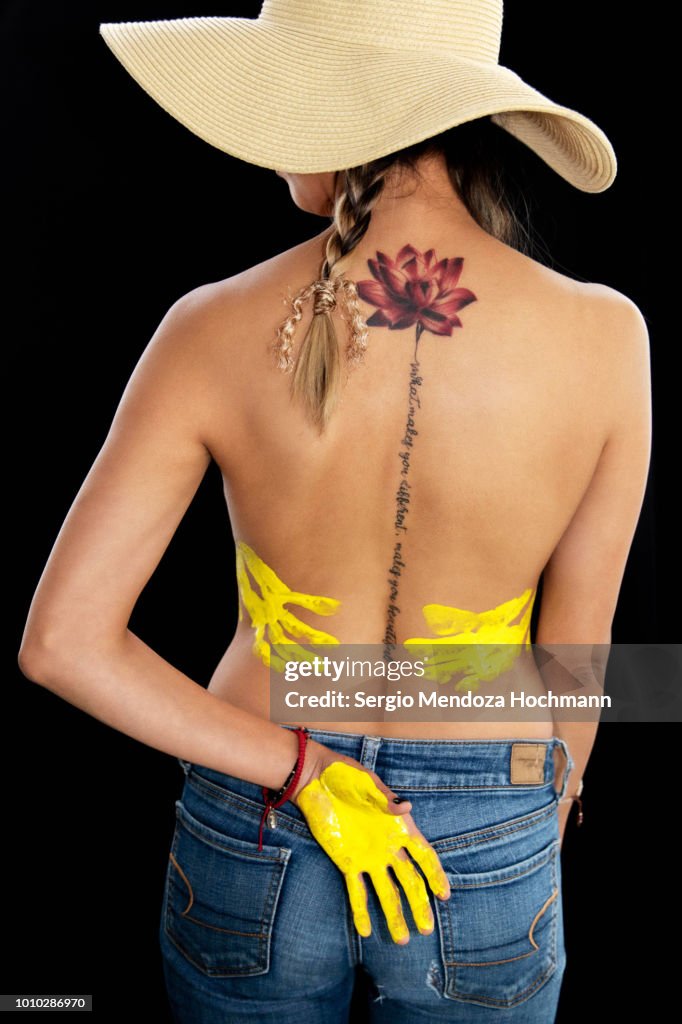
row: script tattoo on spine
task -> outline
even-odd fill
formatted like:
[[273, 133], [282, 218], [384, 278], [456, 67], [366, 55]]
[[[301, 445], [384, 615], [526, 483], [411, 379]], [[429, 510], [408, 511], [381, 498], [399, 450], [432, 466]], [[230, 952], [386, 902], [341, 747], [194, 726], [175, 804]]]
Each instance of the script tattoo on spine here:
[[420, 371], [419, 342], [424, 331], [443, 337], [452, 337], [454, 327], [463, 327], [457, 312], [478, 298], [473, 292], [458, 285], [464, 262], [462, 257], [438, 259], [433, 248], [422, 253], [410, 244], [405, 244], [393, 259], [380, 251], [367, 263], [373, 278], [356, 283], [359, 297], [377, 308], [367, 321], [367, 326], [382, 326], [394, 331], [415, 327], [414, 353], [410, 366], [407, 418], [399, 452], [400, 476], [395, 496], [394, 532], [396, 539], [387, 579], [389, 591], [384, 638], [384, 659], [390, 658], [397, 641], [396, 621], [400, 611], [399, 599], [401, 578], [405, 570], [404, 541], [410, 504], [411, 483], [409, 477], [417, 430], [417, 415], [421, 405], [420, 391], [424, 382]]

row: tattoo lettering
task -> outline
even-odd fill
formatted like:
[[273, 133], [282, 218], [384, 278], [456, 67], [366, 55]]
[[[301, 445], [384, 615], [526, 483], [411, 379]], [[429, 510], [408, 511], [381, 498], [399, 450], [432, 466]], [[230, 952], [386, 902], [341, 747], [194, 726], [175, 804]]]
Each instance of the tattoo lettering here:
[[389, 660], [397, 641], [395, 622], [400, 612], [399, 601], [400, 579], [405, 568], [402, 536], [406, 533], [410, 501], [410, 487], [409, 474], [415, 439], [419, 433], [416, 427], [417, 412], [421, 405], [419, 390], [423, 385], [418, 354], [419, 341], [425, 331], [441, 336], [452, 336], [453, 328], [463, 326], [457, 312], [478, 298], [471, 290], [457, 286], [463, 266], [463, 257], [437, 259], [434, 248], [422, 253], [408, 243], [402, 247], [394, 259], [379, 251], [367, 262], [373, 278], [356, 283], [359, 297], [377, 308], [367, 321], [367, 326], [384, 326], [391, 330], [399, 330], [415, 327], [414, 353], [410, 366], [407, 419], [399, 453], [400, 480], [395, 497], [394, 531], [396, 538], [391, 566], [388, 575], [389, 597], [384, 638], [384, 657]]

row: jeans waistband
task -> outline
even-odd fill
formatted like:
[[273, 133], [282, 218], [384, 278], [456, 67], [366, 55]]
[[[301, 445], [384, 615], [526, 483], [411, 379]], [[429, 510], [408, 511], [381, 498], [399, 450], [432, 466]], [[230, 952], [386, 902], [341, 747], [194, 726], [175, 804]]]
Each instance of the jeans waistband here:
[[[574, 765], [565, 741], [557, 737], [546, 739], [482, 740], [389, 738], [376, 735], [309, 729], [309, 737], [337, 752], [356, 759], [366, 768], [382, 777], [383, 773], [409, 778], [425, 788], [441, 786], [452, 789], [540, 786], [552, 783], [560, 799], [564, 796], [569, 775]], [[219, 783], [222, 773], [178, 759], [186, 774], [191, 767]], [[283, 725], [292, 730], [296, 727]]]

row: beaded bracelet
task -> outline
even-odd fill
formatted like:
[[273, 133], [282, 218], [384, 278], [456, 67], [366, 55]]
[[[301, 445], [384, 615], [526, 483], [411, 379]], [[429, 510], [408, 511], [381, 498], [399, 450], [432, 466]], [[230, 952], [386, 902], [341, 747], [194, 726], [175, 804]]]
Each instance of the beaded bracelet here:
[[262, 792], [265, 803], [265, 807], [260, 822], [258, 838], [258, 850], [262, 851], [263, 841], [263, 831], [266, 817], [270, 828], [275, 828], [276, 818], [273, 810], [286, 801], [295, 789], [301, 774], [303, 767], [309, 730], [305, 727], [297, 727], [294, 731], [298, 737], [299, 748], [296, 762], [280, 790], [274, 791], [265, 786], [262, 787]]

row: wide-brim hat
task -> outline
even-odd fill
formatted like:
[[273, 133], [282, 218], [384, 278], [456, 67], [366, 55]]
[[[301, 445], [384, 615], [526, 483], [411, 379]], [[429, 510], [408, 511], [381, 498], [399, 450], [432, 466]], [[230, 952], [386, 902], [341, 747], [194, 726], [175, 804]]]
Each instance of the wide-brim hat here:
[[162, 108], [207, 143], [250, 164], [287, 172], [312, 173], [335, 171], [365, 163], [484, 115], [521, 141], [573, 186], [588, 193], [607, 190], [616, 176], [617, 162], [613, 147], [604, 132], [584, 115], [556, 103], [525, 83], [516, 73], [498, 63], [503, 15], [502, 0], [264, 0], [258, 19], [217, 16], [100, 24], [100, 34], [127, 71]]

